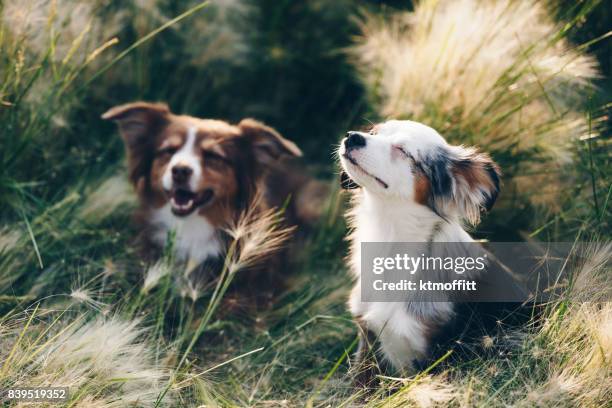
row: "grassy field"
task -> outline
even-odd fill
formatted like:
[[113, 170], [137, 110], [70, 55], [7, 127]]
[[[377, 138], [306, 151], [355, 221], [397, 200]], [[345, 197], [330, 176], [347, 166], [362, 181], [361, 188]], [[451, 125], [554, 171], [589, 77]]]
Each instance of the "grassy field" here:
[[[217, 2], [31, 0], [0, 2], [0, 386], [69, 386], [71, 407], [176, 406], [518, 406], [604, 406], [612, 401], [612, 313], [610, 271], [610, 226], [609, 75], [609, 32], [585, 29], [607, 12], [605, 2], [587, 1], [556, 7], [545, 1], [421, 1], [415, 7], [381, 6], [375, 1], [306, 1], [225, 0]], [[353, 388], [348, 372], [358, 333], [345, 306], [351, 283], [342, 258], [346, 255], [345, 197], [337, 190], [333, 147], [344, 132], [387, 117], [410, 118], [429, 124], [454, 143], [476, 144], [489, 151], [504, 171], [504, 191], [495, 209], [473, 233], [493, 241], [541, 240], [590, 243], [593, 256], [575, 275], [570, 289], [529, 326], [500, 338], [482, 338], [488, 353], [454, 366], [406, 378], [384, 377], [381, 388], [368, 397]], [[235, 121], [248, 116], [264, 120], [303, 147], [307, 169], [334, 186], [328, 209], [287, 272], [291, 284], [271, 309], [256, 316], [227, 312], [222, 297], [235, 274], [281, 235], [270, 219], [246, 219], [233, 232], [236, 240], [252, 242], [253, 253], [228, 250], [226, 267], [213, 287], [199, 289], [182, 278], [185, 266], [174, 261], [169, 251], [152, 265], [140, 261], [132, 244], [136, 232], [129, 216], [136, 203], [125, 173], [122, 143], [113, 126], [99, 117], [110, 106], [138, 99], [167, 101], [174, 111]]]

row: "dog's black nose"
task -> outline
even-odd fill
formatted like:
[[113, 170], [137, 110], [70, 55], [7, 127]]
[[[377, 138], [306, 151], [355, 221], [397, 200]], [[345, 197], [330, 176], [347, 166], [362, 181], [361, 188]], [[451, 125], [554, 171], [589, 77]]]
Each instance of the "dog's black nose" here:
[[172, 177], [175, 182], [181, 183], [187, 181], [193, 172], [192, 168], [188, 166], [176, 165], [172, 167]]
[[347, 136], [344, 142], [345, 148], [350, 149], [358, 148], [363, 147], [366, 145], [366, 141], [365, 137], [360, 134], [359, 132], [349, 131], [348, 133], [347, 131]]

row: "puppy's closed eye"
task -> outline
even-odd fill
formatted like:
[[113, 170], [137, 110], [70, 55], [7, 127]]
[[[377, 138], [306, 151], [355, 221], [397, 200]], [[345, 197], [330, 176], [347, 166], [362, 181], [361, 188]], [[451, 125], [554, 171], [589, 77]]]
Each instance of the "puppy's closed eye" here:
[[178, 147], [172, 146], [165, 146], [167, 147], [162, 147], [157, 150], [156, 153], [157, 156], [170, 156], [174, 154], [178, 151]]
[[206, 164], [211, 165], [231, 165], [232, 162], [226, 157], [223, 155], [217, 152], [208, 150], [202, 151], [202, 155]]

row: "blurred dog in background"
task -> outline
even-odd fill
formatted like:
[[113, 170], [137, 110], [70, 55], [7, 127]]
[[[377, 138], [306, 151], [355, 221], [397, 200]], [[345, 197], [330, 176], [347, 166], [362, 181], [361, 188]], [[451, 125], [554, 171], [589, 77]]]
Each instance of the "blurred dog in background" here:
[[[244, 119], [236, 126], [220, 120], [203, 119], [171, 113], [167, 105], [160, 103], [136, 102], [114, 107], [102, 115], [103, 119], [116, 121], [125, 144], [127, 154], [129, 178], [137, 193], [140, 204], [137, 219], [142, 229], [145, 259], [156, 259], [166, 245], [171, 232], [174, 236], [172, 249], [176, 258], [198, 266], [209, 275], [218, 274], [223, 264], [227, 239], [224, 230], [231, 225], [248, 209], [252, 214], [272, 208], [283, 208], [286, 225], [307, 226], [313, 224], [318, 217], [327, 194], [325, 186], [308, 176], [291, 159], [303, 155], [298, 147], [271, 128], [253, 119]], [[265, 267], [258, 268], [259, 272], [265, 269], [265, 274], [249, 271], [250, 283], [258, 282], [258, 287], [272, 288], [270, 280], [281, 282], [279, 253], [274, 260], [267, 260]]]

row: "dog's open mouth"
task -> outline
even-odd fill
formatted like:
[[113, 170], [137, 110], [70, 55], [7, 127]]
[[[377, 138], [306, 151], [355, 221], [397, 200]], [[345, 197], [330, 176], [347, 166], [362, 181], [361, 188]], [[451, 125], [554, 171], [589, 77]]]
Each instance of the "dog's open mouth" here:
[[191, 214], [195, 209], [203, 206], [209, 203], [214, 195], [213, 189], [207, 189], [198, 194], [187, 189], [179, 188], [175, 188], [170, 193], [170, 200], [172, 212], [178, 216], [185, 216]]
[[382, 187], [386, 189], [388, 188], [388, 184], [384, 181], [383, 180], [367, 171], [361, 166], [358, 163], [348, 152], [347, 152], [342, 155], [342, 156], [346, 159], [356, 168], [379, 183]]

